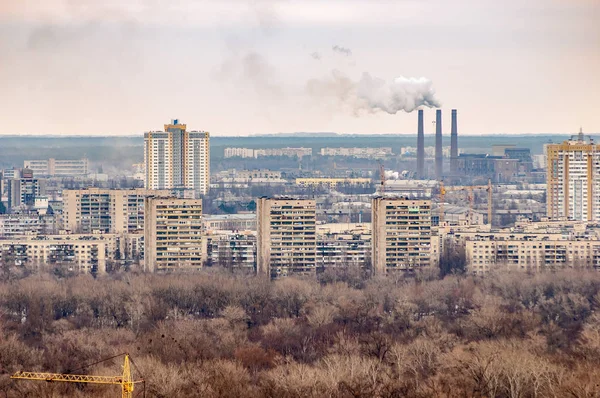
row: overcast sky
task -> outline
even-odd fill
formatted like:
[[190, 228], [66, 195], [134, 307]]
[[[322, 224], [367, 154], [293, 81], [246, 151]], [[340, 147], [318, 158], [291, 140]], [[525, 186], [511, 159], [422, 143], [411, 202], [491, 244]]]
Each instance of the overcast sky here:
[[[0, 86], [1, 134], [137, 134], [149, 130], [158, 130], [172, 118], [179, 118], [192, 129], [209, 131], [214, 135], [240, 135], [277, 132], [412, 133], [416, 130], [416, 112], [391, 114], [349, 106], [342, 98], [312, 91], [310, 82], [329, 82], [332, 76], [342, 76], [345, 82], [358, 82], [365, 73], [389, 82], [400, 76], [430, 79], [445, 112], [444, 131], [449, 131], [450, 108], [458, 108], [460, 134], [575, 133], [581, 125], [587, 133], [600, 133], [600, 0], [194, 0], [0, 0]], [[433, 109], [425, 112], [428, 123], [434, 116]]]

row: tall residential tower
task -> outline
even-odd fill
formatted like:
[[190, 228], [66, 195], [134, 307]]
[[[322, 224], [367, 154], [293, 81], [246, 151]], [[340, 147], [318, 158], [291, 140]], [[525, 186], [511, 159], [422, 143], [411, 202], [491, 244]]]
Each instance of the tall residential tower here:
[[600, 145], [595, 145], [589, 137], [585, 137], [581, 129], [579, 134], [560, 144], [547, 144], [547, 216], [552, 219], [564, 219], [582, 221], [600, 221]]
[[176, 118], [172, 123], [164, 126], [164, 132], [145, 132], [144, 159], [146, 169], [145, 180], [145, 188], [150, 189], [192, 189], [203, 195], [208, 192], [210, 180], [210, 137], [208, 132], [188, 131], [185, 124], [180, 124]]

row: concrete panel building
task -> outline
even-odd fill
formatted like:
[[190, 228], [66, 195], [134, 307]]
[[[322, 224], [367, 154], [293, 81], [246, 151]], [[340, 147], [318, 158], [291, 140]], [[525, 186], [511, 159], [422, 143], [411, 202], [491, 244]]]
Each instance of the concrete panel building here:
[[431, 265], [431, 201], [389, 197], [377, 197], [372, 199], [372, 261], [375, 274], [384, 274], [397, 270], [408, 271]]
[[11, 266], [24, 267], [33, 269], [42, 268], [51, 269], [55, 268], [82, 273], [96, 273], [101, 274], [106, 272], [106, 249], [107, 242], [103, 240], [84, 239], [68, 236], [57, 236], [50, 239], [23, 239], [0, 241], [0, 261]]
[[148, 272], [169, 272], [174, 271], [197, 270], [202, 268], [206, 259], [206, 241], [202, 227], [202, 200], [192, 199], [162, 198], [150, 197], [145, 199], [145, 214], [146, 218], [144, 232], [144, 269]]
[[123, 233], [144, 230], [144, 199], [150, 196], [170, 197], [172, 193], [168, 190], [158, 190], [136, 189], [119, 190], [94, 188], [77, 190], [63, 190], [63, 209], [62, 220], [63, 228], [78, 233], [92, 233], [96, 231], [107, 233]]
[[34, 176], [46, 176], [51, 177], [55, 176], [59, 177], [78, 176], [86, 176], [89, 172], [89, 164], [88, 159], [68, 160], [58, 160], [51, 158], [47, 160], [24, 160], [24, 168], [31, 169], [33, 172]]
[[596, 145], [589, 137], [585, 137], [582, 131], [578, 135], [560, 144], [548, 144], [546, 148], [547, 154], [547, 216], [552, 219], [576, 220], [581, 221], [600, 221], [600, 145]]
[[212, 266], [227, 268], [233, 271], [238, 270], [254, 273], [256, 265], [256, 234], [248, 231], [241, 233], [229, 232], [207, 235], [207, 256]]
[[188, 131], [185, 124], [180, 124], [178, 120], [173, 120], [172, 123], [164, 126], [164, 132], [147, 132], [144, 136], [145, 140], [144, 145], [145, 183], [146, 189], [192, 189], [203, 195], [207, 193], [210, 187], [210, 136], [208, 132]]
[[259, 198], [257, 205], [257, 225], [258, 229], [257, 244], [257, 267], [258, 273], [268, 275], [272, 278], [284, 277], [293, 274], [314, 274], [316, 270], [316, 204], [314, 200], [285, 198]]
[[530, 235], [525, 239], [515, 239], [497, 240], [491, 236], [486, 239], [480, 238], [466, 241], [465, 243], [468, 271], [474, 274], [482, 274], [494, 270], [514, 270], [537, 271], [552, 269], [571, 268], [593, 268], [600, 269], [600, 241], [596, 240], [543, 239], [540, 235], [539, 239]]

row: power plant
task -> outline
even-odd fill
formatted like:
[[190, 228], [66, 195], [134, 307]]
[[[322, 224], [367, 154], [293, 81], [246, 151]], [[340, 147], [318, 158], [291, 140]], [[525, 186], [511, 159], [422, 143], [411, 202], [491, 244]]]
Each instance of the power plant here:
[[[436, 109], [435, 132], [435, 152], [434, 161], [435, 179], [442, 180], [444, 176], [443, 138], [442, 109]], [[419, 179], [423, 179], [431, 177], [426, 175], [425, 168], [424, 116], [424, 111], [420, 109], [418, 113], [417, 150], [417, 175]], [[456, 175], [458, 171], [458, 133], [457, 110], [454, 108], [451, 112], [451, 136], [450, 159], [450, 169], [451, 175]]]

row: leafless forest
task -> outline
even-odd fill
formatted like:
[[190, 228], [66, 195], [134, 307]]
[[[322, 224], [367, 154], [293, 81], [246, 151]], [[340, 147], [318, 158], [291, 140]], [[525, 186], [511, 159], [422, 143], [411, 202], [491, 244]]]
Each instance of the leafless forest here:
[[[0, 397], [115, 397], [120, 395], [119, 387], [9, 380], [9, 375], [18, 370], [40, 370], [65, 373], [122, 352], [130, 352], [146, 382], [146, 397], [547, 397], [598, 397], [600, 393], [600, 273], [571, 271], [530, 275], [520, 273], [491, 275], [484, 278], [448, 276], [441, 280], [428, 273], [409, 278], [361, 279], [357, 274], [323, 274], [319, 281], [292, 279], [273, 282], [256, 277], [235, 276], [218, 272], [184, 275], [146, 275], [124, 274], [95, 279], [83, 276], [62, 279], [41, 274], [0, 282]], [[121, 358], [82, 371], [90, 374], [119, 375]]]

